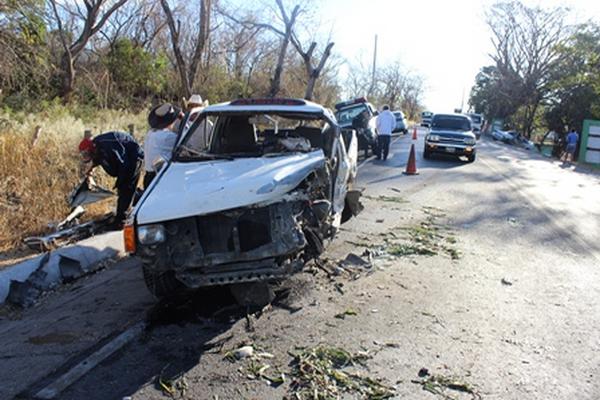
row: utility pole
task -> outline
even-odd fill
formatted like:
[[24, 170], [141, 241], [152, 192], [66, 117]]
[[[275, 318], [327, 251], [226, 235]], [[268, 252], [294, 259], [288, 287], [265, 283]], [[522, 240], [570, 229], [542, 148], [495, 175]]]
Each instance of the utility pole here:
[[370, 87], [368, 92], [368, 96], [371, 96], [373, 92], [375, 87], [376, 73], [376, 69], [377, 49], [377, 45], [378, 37], [376, 33], [375, 37], [374, 48], [373, 60], [372, 71], [372, 79]]

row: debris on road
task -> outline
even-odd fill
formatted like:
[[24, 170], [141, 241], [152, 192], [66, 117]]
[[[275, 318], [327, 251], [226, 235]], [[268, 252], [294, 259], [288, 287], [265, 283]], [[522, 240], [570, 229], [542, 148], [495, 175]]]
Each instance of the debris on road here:
[[248, 357], [252, 356], [254, 353], [254, 349], [253, 347], [248, 345], [249, 346], [244, 346], [239, 348], [233, 352], [233, 356], [238, 360]]
[[24, 237], [23, 241], [30, 249], [38, 251], [50, 251], [60, 247], [92, 236], [101, 232], [105, 231], [107, 227], [114, 217], [114, 213], [110, 212], [99, 218], [83, 223], [60, 228], [54, 232], [43, 236]]
[[502, 278], [501, 281], [502, 284], [507, 286], [511, 286], [513, 285], [512, 281], [505, 279], [507, 278]]
[[365, 353], [352, 354], [344, 349], [320, 345], [314, 348], [304, 349], [299, 354], [293, 354], [292, 369], [291, 375], [293, 379], [289, 389], [297, 399], [333, 399], [340, 398], [343, 393], [355, 394], [368, 399], [385, 399], [393, 397], [395, 393], [394, 388], [384, 383], [378, 378], [373, 378], [351, 368], [359, 366], [366, 367], [365, 363], [369, 356]]
[[[372, 268], [372, 262], [369, 260], [357, 255], [353, 253], [349, 253], [344, 260], [342, 260], [339, 264], [341, 267], [346, 269], [359, 267], [360, 268], [368, 269]], [[369, 253], [366, 253], [368, 257]]]
[[186, 393], [189, 388], [186, 378], [181, 374], [171, 378], [164, 377], [164, 373], [166, 369], [171, 365], [167, 364], [158, 376], [157, 385], [161, 391], [165, 394], [170, 396], [174, 398], [176, 396], [182, 398], [186, 397]]
[[418, 376], [422, 379], [415, 380], [411, 380], [411, 382], [422, 386], [423, 390], [427, 391], [433, 394], [442, 396], [445, 399], [453, 399], [455, 398], [447, 394], [447, 390], [450, 390], [470, 394], [472, 399], [481, 399], [481, 395], [475, 391], [474, 387], [467, 383], [462, 382], [458, 379], [453, 377], [448, 377], [441, 375], [430, 374], [427, 368], [421, 368], [418, 373]]
[[340, 319], [345, 319], [347, 315], [348, 316], [357, 316], [358, 314], [359, 313], [355, 310], [351, 309], [346, 309], [344, 312], [337, 314], [333, 317]]
[[362, 198], [377, 201], [384, 202], [388, 202], [401, 204], [405, 204], [410, 203], [405, 199], [401, 197], [395, 196], [380, 195], [376, 197], [363, 195]]
[[246, 375], [248, 379], [263, 379], [267, 381], [270, 385], [276, 387], [286, 382], [285, 374], [281, 371], [277, 370], [274, 375], [267, 374], [266, 371], [272, 367], [270, 365], [257, 362], [253, 360], [250, 363], [247, 368], [248, 375]]

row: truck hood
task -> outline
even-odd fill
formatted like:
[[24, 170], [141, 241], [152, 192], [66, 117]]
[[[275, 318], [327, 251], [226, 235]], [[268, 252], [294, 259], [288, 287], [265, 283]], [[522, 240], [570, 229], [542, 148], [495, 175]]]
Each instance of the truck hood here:
[[465, 138], [471, 138], [475, 139], [475, 135], [470, 131], [453, 130], [445, 129], [441, 129], [431, 128], [429, 134], [442, 136], [446, 137]]
[[258, 203], [276, 200], [293, 189], [312, 172], [325, 164], [325, 157], [322, 149], [308, 153], [296, 153], [283, 155], [278, 157], [240, 158], [229, 161], [225, 160], [190, 162], [172, 162], [156, 183], [149, 188], [150, 192], [141, 201], [134, 211], [137, 224], [145, 224], [207, 214], [252, 205]]

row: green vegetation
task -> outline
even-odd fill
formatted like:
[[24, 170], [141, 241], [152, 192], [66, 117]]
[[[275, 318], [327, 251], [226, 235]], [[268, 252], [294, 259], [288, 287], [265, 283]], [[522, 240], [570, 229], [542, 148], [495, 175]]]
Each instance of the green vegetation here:
[[570, 16], [568, 9], [560, 7], [555, 8], [529, 7], [518, 1], [495, 3], [488, 11], [487, 20], [496, 50], [491, 56], [493, 63], [481, 68], [471, 92], [469, 103], [475, 112], [483, 113], [489, 121], [495, 118], [503, 118], [506, 128], [513, 128], [529, 136], [551, 130], [564, 134], [567, 127], [581, 130], [584, 119], [600, 119], [600, 26], [594, 22], [573, 26], [567, 23]]
[[341, 348], [322, 346], [303, 350], [294, 356], [291, 375], [294, 379], [290, 389], [296, 399], [332, 400], [340, 398], [344, 392], [357, 395], [363, 398], [374, 400], [386, 399], [394, 396], [394, 389], [384, 384], [380, 380], [355, 371], [349, 371], [348, 368], [364, 364], [368, 356], [364, 354], [353, 354]]

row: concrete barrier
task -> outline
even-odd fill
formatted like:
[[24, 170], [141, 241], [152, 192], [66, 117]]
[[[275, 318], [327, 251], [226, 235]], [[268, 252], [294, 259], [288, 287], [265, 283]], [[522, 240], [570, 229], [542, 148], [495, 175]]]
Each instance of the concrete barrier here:
[[42, 292], [54, 288], [62, 283], [74, 280], [95, 270], [101, 266], [102, 262], [119, 257], [124, 255], [122, 232], [117, 231], [101, 234], [27, 260], [0, 270], [0, 303], [7, 301], [21, 305], [25, 307], [32, 305]]

